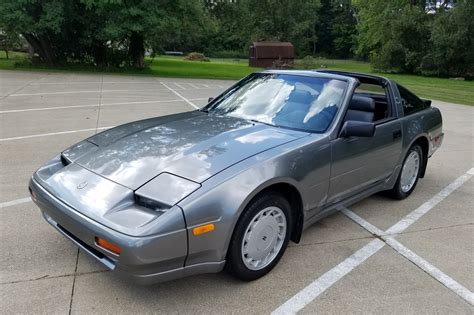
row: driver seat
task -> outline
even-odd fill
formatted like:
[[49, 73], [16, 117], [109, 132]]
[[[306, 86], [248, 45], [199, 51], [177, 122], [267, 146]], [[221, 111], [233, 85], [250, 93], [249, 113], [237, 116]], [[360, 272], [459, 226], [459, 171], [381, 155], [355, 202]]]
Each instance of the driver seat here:
[[372, 98], [358, 95], [353, 95], [353, 96], [350, 102], [348, 110], [345, 117], [344, 121], [353, 120], [351, 121], [373, 122], [375, 117], [375, 102]]

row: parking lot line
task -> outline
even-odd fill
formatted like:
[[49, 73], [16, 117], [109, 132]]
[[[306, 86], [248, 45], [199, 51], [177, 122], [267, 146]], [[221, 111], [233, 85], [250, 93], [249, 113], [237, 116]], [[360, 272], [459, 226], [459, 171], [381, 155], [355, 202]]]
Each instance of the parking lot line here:
[[152, 88], [154, 89], [131, 90], [115, 89], [117, 90], [91, 90], [71, 91], [51, 92], [33, 93], [11, 94], [10, 97], [31, 96], [51, 95], [72, 94], [82, 94], [91, 93], [122, 92], [137, 92], [152, 91], [156, 91], [161, 89]]
[[174, 84], [180, 88], [181, 89], [185, 90], [186, 88], [180, 84], [176, 82], [173, 82], [173, 84]]
[[403, 219], [391, 227], [385, 232], [388, 234], [396, 234], [400, 233], [407, 228], [425, 214], [438, 204], [467, 181], [474, 175], [474, 168], [472, 168], [466, 172], [466, 173], [459, 177], [433, 197], [419, 207], [413, 211]]
[[[81, 108], [94, 107], [99, 107], [99, 104], [93, 104], [75, 105], [67, 106], [47, 107], [41, 108], [34, 108], [14, 110], [10, 110], [0, 111], [0, 114], [18, 113], [23, 112], [38, 111], [53, 110]], [[164, 100], [148, 101], [126, 102], [110, 103], [100, 104], [100, 106], [111, 106], [141, 104], [165, 103], [172, 102], [182, 102], [182, 99], [176, 99], [174, 100]], [[207, 98], [196, 98], [188, 100], [192, 101], [196, 101], [207, 100]]]
[[[343, 277], [381, 249], [386, 243], [378, 238], [366, 245], [349, 257], [314, 281], [296, 294], [272, 312], [272, 315], [277, 314], [295, 314], [301, 310]], [[436, 205], [461, 186], [474, 175], [474, 167], [456, 179], [437, 194], [384, 232], [374, 226], [353, 213], [347, 216], [377, 237], [384, 238], [388, 231], [400, 233], [427, 213]], [[443, 274], [443, 279], [451, 279], [448, 284], [459, 289], [461, 284], [453, 285], [452, 279]], [[470, 303], [472, 296], [468, 294], [466, 300], [465, 296], [463, 289], [461, 297]], [[347, 209], [341, 209], [344, 214], [350, 211]], [[430, 266], [426, 265], [427, 269]], [[438, 277], [441, 274], [437, 273]], [[422, 264], [420, 260], [417, 261]]]
[[46, 77], [40, 77], [38, 78], [28, 82], [27, 83], [22, 85], [13, 91], [10, 92], [0, 97], [0, 100], [2, 100], [6, 98], [19, 91], [20, 91], [26, 87], [34, 83], [35, 82], [43, 80]]
[[[469, 304], [474, 305], [474, 294], [469, 290], [447, 275], [427, 261], [412, 251], [396, 240], [394, 238], [395, 234], [389, 235], [387, 233], [383, 232], [353, 212], [346, 208], [341, 211], [348, 217], [371, 233], [381, 238], [386, 244], [430, 275], [439, 282], [468, 302]], [[454, 182], [458, 182], [459, 178]], [[452, 187], [452, 184], [447, 187]]]
[[92, 128], [76, 130], [57, 132], [51, 133], [39, 134], [23, 136], [7, 138], [0, 138], [0, 142], [18, 140], [22, 139], [26, 139], [40, 137], [57, 135], [75, 133], [91, 131], [102, 130], [109, 129], [113, 127], [101, 127], [99, 128]]
[[195, 85], [196, 84], [189, 83], [188, 84], [195, 89], [200, 89], [202, 88]]
[[4, 202], [0, 203], [0, 209], [24, 203], [26, 203], [31, 201], [31, 198], [27, 197], [28, 198], [22, 198], [6, 202]]
[[161, 84], [170, 91], [180, 98], [193, 107], [197, 109], [201, 109], [189, 100], [173, 89], [171, 88], [163, 82], [160, 82], [160, 84]]
[[392, 237], [387, 237], [383, 239], [388, 245], [410, 261], [416, 265], [439, 282], [455, 293], [466, 301], [470, 304], [474, 306], [474, 293], [469, 290], [447, 275], [427, 261], [419, 256], [396, 240]]
[[[82, 81], [78, 81], [74, 82], [53, 82], [33, 83], [29, 85], [67, 85], [86, 84], [100, 84], [103, 82], [99, 81], [88, 81], [80, 82]], [[150, 81], [140, 81], [132, 82], [134, 81], [129, 82], [119, 81], [104, 81], [103, 84], [145, 84], [154, 83]]]
[[375, 239], [357, 251], [352, 255], [314, 281], [271, 313], [272, 315], [295, 314], [315, 299], [342, 278], [377, 252], [384, 246], [384, 242], [378, 239]]

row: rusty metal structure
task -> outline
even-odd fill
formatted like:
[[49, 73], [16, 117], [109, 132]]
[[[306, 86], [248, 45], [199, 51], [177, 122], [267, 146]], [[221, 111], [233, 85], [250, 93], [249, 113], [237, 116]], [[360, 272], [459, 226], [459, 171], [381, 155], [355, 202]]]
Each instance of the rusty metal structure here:
[[273, 67], [277, 62], [279, 65], [286, 64], [292, 64], [294, 59], [294, 49], [293, 45], [289, 42], [254, 42], [250, 45], [249, 52], [249, 66], [254, 67], [260, 67], [264, 68]]

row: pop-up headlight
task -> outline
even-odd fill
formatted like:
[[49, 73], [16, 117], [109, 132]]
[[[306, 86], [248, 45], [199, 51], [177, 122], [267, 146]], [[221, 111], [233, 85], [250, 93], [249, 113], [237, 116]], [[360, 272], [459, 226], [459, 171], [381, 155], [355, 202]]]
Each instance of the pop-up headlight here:
[[178, 176], [168, 173], [162, 173], [135, 191], [135, 202], [144, 207], [155, 210], [164, 210], [171, 207], [189, 195], [200, 187], [200, 184]]

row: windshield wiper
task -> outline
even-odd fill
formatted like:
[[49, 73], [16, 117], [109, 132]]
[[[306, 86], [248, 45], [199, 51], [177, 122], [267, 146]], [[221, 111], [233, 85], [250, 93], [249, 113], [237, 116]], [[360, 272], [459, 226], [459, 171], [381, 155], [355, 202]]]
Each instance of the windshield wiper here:
[[279, 126], [269, 123], [260, 121], [253, 119], [247, 119], [250, 121], [254, 123], [258, 123], [267, 125], [272, 127], [276, 127], [279, 128]]

